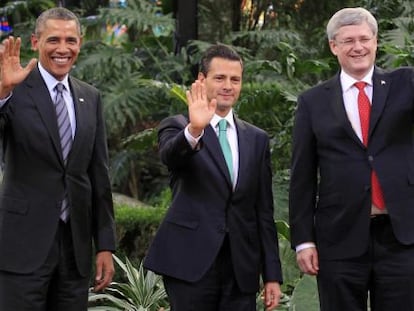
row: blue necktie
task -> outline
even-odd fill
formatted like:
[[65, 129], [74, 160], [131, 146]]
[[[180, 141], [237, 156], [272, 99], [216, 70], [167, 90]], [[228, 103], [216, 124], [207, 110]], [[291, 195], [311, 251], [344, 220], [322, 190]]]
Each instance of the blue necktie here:
[[233, 173], [232, 154], [231, 150], [227, 137], [227, 122], [225, 119], [221, 119], [218, 124], [219, 126], [219, 137], [218, 135], [219, 140], [223, 153], [225, 159], [228, 167], [231, 179], [232, 181], [233, 179]]
[[[58, 83], [55, 87], [56, 92], [55, 105], [57, 120], [58, 127], [63, 158], [65, 165], [67, 161], [67, 157], [72, 145], [72, 131], [68, 111], [63, 96], [63, 91], [65, 88], [62, 83]], [[65, 196], [62, 201], [60, 218], [65, 222], [67, 221], [69, 214], [69, 205], [67, 195], [65, 192]]]

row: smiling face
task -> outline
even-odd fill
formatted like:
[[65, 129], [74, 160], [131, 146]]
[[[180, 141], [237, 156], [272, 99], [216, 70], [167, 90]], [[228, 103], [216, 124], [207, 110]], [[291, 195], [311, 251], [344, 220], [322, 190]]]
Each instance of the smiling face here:
[[348, 74], [358, 80], [364, 77], [374, 64], [376, 56], [377, 46], [377, 39], [369, 26], [365, 21], [361, 25], [350, 25], [341, 27], [337, 33], [334, 39], [329, 41], [330, 48], [333, 54], [337, 56], [338, 61], [342, 69]]
[[39, 56], [39, 60], [43, 67], [53, 76], [58, 80], [62, 80], [66, 74], [68, 74], [75, 62], [79, 54], [82, 40], [75, 20], [47, 19], [43, 28], [37, 35], [32, 35], [31, 41], [33, 49], [38, 51]]
[[215, 98], [217, 101], [216, 113], [222, 117], [226, 116], [238, 99], [240, 94], [242, 82], [242, 66], [240, 61], [231, 60], [218, 57], [212, 59], [206, 76], [200, 72], [199, 77], [204, 83], [206, 87], [207, 97], [209, 101]]

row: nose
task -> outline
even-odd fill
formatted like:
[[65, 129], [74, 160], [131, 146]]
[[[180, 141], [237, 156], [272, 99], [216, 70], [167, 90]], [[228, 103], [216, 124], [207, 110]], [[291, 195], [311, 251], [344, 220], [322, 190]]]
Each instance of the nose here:
[[64, 40], [60, 40], [58, 44], [57, 45], [56, 50], [59, 52], [65, 52], [69, 50], [68, 45], [68, 43]]
[[355, 40], [353, 47], [355, 49], [362, 49], [363, 47], [363, 45], [361, 41], [359, 40]]
[[224, 79], [223, 84], [223, 88], [226, 89], [231, 89], [231, 80], [229, 79]]

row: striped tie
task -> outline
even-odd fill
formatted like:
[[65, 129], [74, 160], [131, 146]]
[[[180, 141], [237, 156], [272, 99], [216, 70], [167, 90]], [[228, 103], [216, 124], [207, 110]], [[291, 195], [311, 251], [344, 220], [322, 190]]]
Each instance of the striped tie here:
[[[55, 105], [56, 112], [61, 146], [63, 158], [65, 165], [67, 161], [67, 157], [72, 145], [72, 131], [68, 111], [63, 96], [63, 91], [65, 88], [62, 83], [58, 83], [55, 88], [56, 92]], [[66, 192], [65, 196], [62, 202], [60, 218], [65, 222], [67, 221], [69, 214], [69, 206]]]

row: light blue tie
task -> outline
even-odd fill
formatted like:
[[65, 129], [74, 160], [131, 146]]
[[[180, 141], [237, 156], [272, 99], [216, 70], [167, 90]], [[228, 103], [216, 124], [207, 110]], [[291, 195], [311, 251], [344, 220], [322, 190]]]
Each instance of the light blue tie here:
[[219, 140], [223, 153], [225, 159], [228, 167], [231, 179], [232, 181], [233, 179], [233, 173], [232, 154], [231, 150], [227, 137], [227, 131], [226, 133], [227, 127], [227, 122], [225, 119], [221, 119], [218, 124], [219, 126], [219, 137], [218, 135]]
[[[63, 91], [65, 88], [62, 83], [58, 83], [55, 88], [56, 90], [55, 106], [58, 126], [61, 145], [63, 158], [65, 165], [66, 163], [68, 154], [72, 146], [72, 131], [69, 117], [67, 108], [63, 96]], [[65, 222], [68, 220], [69, 214], [69, 204], [66, 192], [65, 196], [62, 201], [60, 218]]]

